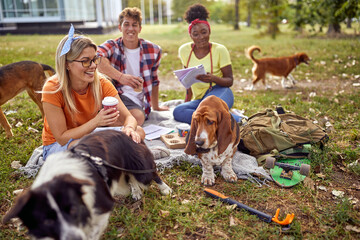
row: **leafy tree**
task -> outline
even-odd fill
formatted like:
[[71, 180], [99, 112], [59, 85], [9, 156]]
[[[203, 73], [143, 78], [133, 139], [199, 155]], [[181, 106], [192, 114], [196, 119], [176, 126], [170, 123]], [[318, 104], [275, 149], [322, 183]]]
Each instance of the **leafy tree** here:
[[293, 21], [295, 26], [295, 30], [300, 31], [302, 30], [302, 26], [304, 22], [303, 23], [303, 18], [301, 16], [302, 7], [303, 3], [302, 4], [303, 0], [296, 0], [296, 4], [294, 5], [295, 11], [295, 16]]
[[267, 24], [268, 26], [267, 33], [271, 35], [274, 40], [276, 36], [276, 35], [279, 31], [278, 25], [281, 21], [282, 15], [283, 10], [287, 7], [287, 1], [283, 0], [265, 0], [265, 5], [266, 3], [267, 8], [265, 13], [267, 18]]
[[209, 6], [208, 7], [209, 13], [210, 11], [210, 16], [211, 20], [216, 22], [219, 23], [228, 23], [232, 24], [234, 21], [234, 8], [232, 4], [230, 4], [223, 2], [217, 1], [219, 2], [215, 2]]
[[330, 34], [335, 33], [339, 33], [341, 32], [341, 28], [340, 23], [345, 19], [345, 15], [340, 13], [337, 13], [338, 11], [342, 6], [346, 0], [324, 0], [322, 3], [322, 7], [323, 7], [328, 10], [327, 13], [328, 27], [329, 25], [327, 33]]
[[279, 31], [278, 24], [282, 21], [283, 13], [287, 6], [288, 0], [247, 0], [247, 1], [244, 7], [247, 9], [247, 22], [249, 27], [252, 19], [256, 19], [256, 22], [259, 28], [263, 24], [267, 24], [267, 33], [271, 35], [274, 39]]
[[291, 6], [296, 9], [301, 9], [293, 18], [295, 27], [299, 27], [308, 24], [314, 28], [315, 24], [320, 24], [320, 32], [323, 26], [328, 25], [328, 34], [340, 33], [341, 31], [340, 23], [344, 21], [345, 19], [349, 19], [360, 16], [359, 5], [359, 0], [297, 0], [296, 4], [292, 4]]
[[335, 14], [340, 15], [345, 15], [345, 16], [347, 19], [347, 27], [350, 28], [351, 28], [351, 20], [356, 17], [359, 17], [360, 15], [360, 1], [358, 0], [348, 0], [343, 3], [340, 9], [337, 10]]
[[316, 0], [297, 0], [296, 2], [289, 4], [290, 9], [295, 10], [293, 11], [292, 11], [289, 17], [289, 18], [293, 20], [289, 23], [293, 25], [295, 29], [301, 31], [302, 28], [306, 25], [310, 25], [312, 28], [312, 30], [315, 30], [316, 23], [320, 25], [320, 32], [322, 28], [326, 23], [326, 10], [321, 8], [321, 2]]
[[[196, 0], [198, 1], [192, 0], [173, 0], [172, 2], [172, 6], [173, 18], [179, 20], [177, 21], [182, 21], [185, 13], [189, 6], [194, 5], [192, 4], [198, 3], [202, 4], [208, 8], [209, 4], [211, 4], [212, 3], [206, 0]], [[210, 11], [210, 15], [211, 17], [211, 13]]]
[[265, 11], [265, 7], [266, 8], [263, 0], [247, 0], [246, 7], [247, 12], [247, 16], [246, 23], [247, 21], [247, 26], [250, 27], [253, 21], [252, 20], [252, 19], [256, 19], [257, 26], [260, 27], [261, 23], [265, 21], [266, 18], [264, 14], [262, 13]]
[[234, 8], [235, 13], [235, 17], [234, 30], [238, 30], [240, 29], [239, 24], [239, 18], [240, 20], [239, 11], [239, 4], [240, 0], [235, 0], [235, 10]]

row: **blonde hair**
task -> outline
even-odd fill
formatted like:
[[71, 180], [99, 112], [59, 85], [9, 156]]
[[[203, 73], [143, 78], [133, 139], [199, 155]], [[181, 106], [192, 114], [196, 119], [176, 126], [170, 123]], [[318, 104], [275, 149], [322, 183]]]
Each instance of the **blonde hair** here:
[[[55, 93], [61, 91], [64, 98], [65, 104], [69, 109], [72, 115], [79, 112], [76, 106], [73, 98], [71, 85], [70, 80], [66, 66], [66, 60], [70, 61], [74, 60], [79, 57], [83, 50], [88, 47], [92, 47], [97, 51], [97, 46], [90, 38], [83, 36], [78, 35], [74, 35], [74, 38], [79, 37], [72, 42], [69, 52], [61, 56], [60, 55], [62, 49], [64, 45], [68, 38], [66, 35], [60, 42], [57, 48], [55, 58], [56, 70], [56, 74], [48, 79], [47, 81], [52, 79], [57, 78], [59, 83], [58, 89], [54, 91], [41, 91], [44, 93]], [[101, 101], [102, 91], [100, 81], [100, 76], [97, 69], [94, 74], [94, 81], [90, 85], [95, 100], [95, 104], [94, 113], [101, 107]]]

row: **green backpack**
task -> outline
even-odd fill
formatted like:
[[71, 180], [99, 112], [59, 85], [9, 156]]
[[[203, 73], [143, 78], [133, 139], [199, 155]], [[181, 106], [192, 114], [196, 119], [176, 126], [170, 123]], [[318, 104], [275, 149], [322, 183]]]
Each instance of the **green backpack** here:
[[[243, 152], [258, 157], [264, 154], [268, 154], [274, 150], [281, 151], [298, 146], [310, 143], [310, 144], [322, 142], [323, 144], [328, 138], [326, 132], [319, 126], [315, 124], [310, 120], [292, 113], [286, 113], [278, 114], [278, 112], [267, 108], [266, 111], [260, 112], [253, 115], [247, 120], [242, 122], [240, 129], [240, 137], [241, 139], [237, 149]], [[282, 112], [284, 112], [281, 107]]]

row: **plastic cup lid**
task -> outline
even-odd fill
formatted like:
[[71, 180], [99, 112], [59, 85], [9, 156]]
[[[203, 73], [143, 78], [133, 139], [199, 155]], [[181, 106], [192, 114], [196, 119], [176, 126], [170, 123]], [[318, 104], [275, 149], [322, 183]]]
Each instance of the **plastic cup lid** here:
[[182, 130], [189, 130], [190, 129], [190, 125], [185, 123], [182, 123], [178, 125], [177, 128], [177, 129]]
[[114, 97], [105, 97], [102, 102], [103, 105], [106, 106], [113, 106], [118, 104], [118, 100]]

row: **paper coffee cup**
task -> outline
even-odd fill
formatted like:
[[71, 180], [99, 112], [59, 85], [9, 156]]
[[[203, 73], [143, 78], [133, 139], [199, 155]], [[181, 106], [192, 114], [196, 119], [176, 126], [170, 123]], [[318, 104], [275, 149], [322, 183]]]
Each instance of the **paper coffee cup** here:
[[117, 104], [118, 104], [118, 100], [114, 97], [105, 97], [102, 102], [102, 103], [104, 110], [106, 110], [110, 108], [116, 108]]
[[175, 127], [178, 129], [178, 133], [179, 137], [184, 137], [189, 133], [190, 129], [190, 125], [185, 123], [181, 123], [183, 124], [179, 124], [179, 125]]
[[[138, 87], [134, 88], [134, 91], [137, 92], [141, 92], [143, 88], [143, 81]], [[139, 76], [139, 78], [143, 79], [142, 78], [142, 77]]]

